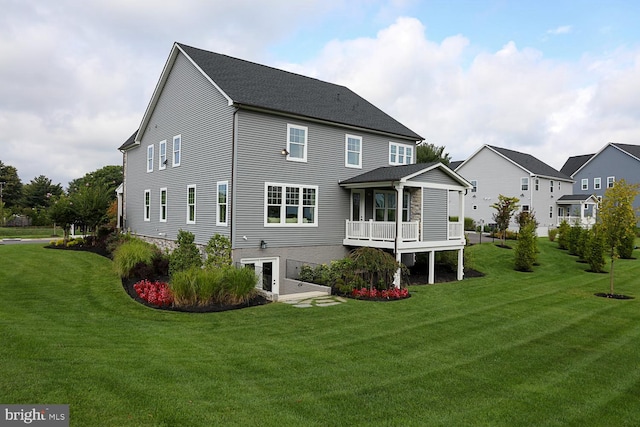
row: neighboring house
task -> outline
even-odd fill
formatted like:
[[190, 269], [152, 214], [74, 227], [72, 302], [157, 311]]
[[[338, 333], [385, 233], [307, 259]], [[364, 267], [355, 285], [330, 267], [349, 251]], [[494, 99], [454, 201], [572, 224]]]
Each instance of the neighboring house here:
[[[640, 146], [636, 145], [613, 143], [609, 143], [596, 153], [570, 157], [561, 169], [562, 172], [570, 176], [574, 180], [573, 193], [577, 195], [594, 195], [599, 198], [603, 196], [606, 189], [613, 186], [617, 180], [623, 179], [629, 183], [640, 183]], [[635, 208], [640, 208], [640, 197], [637, 197], [634, 203]]]
[[[461, 224], [464, 213], [463, 194], [470, 184], [443, 164], [415, 165], [415, 144], [423, 138], [345, 87], [177, 43], [173, 47], [137, 132], [120, 147], [124, 158], [123, 227], [163, 247], [173, 247], [179, 229], [192, 231], [198, 245], [205, 245], [216, 232], [231, 239], [233, 262], [253, 267], [263, 276], [260, 286], [271, 298], [318, 289], [297, 279], [297, 268], [304, 263], [326, 263], [343, 257], [356, 246], [384, 247], [409, 264], [415, 252], [429, 252], [433, 263], [434, 251], [457, 250], [460, 261], [465, 242]], [[459, 199], [459, 210], [448, 212], [449, 198]], [[462, 261], [457, 276], [462, 279]], [[449, 216], [458, 216], [459, 220], [451, 222]]]
[[[467, 159], [461, 162], [451, 162], [455, 167], [455, 171], [471, 183], [472, 187], [466, 195], [466, 216], [472, 218], [478, 225], [494, 223], [493, 216], [497, 211], [490, 206], [498, 201], [498, 195], [519, 198], [520, 211], [533, 211], [539, 224], [538, 234], [543, 236], [547, 235], [549, 227], [556, 227], [565, 215], [565, 211], [575, 202], [562, 199], [564, 196], [572, 194], [573, 179], [529, 154], [485, 144]], [[510, 229], [516, 230], [515, 214]]]

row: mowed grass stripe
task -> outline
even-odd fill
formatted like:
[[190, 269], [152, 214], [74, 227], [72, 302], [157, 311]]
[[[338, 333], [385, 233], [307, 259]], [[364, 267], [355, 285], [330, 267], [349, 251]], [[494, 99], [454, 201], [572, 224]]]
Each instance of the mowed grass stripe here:
[[[412, 287], [412, 299], [387, 303], [352, 301], [337, 306], [298, 309], [282, 303], [223, 313], [195, 314], [163, 312], [143, 307], [128, 299], [107, 260], [92, 254], [48, 250], [37, 246], [0, 246], [0, 292], [14, 303], [0, 307], [0, 397], [7, 402], [69, 403], [78, 425], [535, 425], [632, 425], [640, 416], [637, 399], [639, 358], [635, 345], [640, 334], [638, 300], [614, 301], [593, 297], [593, 292], [608, 291], [608, 276], [584, 273], [585, 266], [541, 239], [540, 265], [533, 274], [512, 271], [513, 252], [488, 243], [470, 248], [476, 267], [488, 275], [455, 283]], [[617, 290], [639, 296], [639, 262], [620, 260], [617, 266]]]

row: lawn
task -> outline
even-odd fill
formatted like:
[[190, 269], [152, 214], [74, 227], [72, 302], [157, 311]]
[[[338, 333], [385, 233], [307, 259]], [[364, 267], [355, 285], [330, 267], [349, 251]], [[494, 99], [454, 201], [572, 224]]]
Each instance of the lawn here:
[[52, 227], [0, 227], [0, 239], [7, 238], [38, 238], [63, 237], [63, 230], [59, 227], [54, 228]]
[[488, 243], [471, 247], [474, 266], [487, 276], [446, 284], [410, 287], [411, 299], [383, 303], [351, 300], [331, 307], [300, 308], [280, 303], [220, 313], [194, 314], [153, 310], [133, 302], [125, 293], [108, 260], [92, 253], [51, 250], [35, 244], [0, 246], [0, 404], [70, 404], [71, 425], [78, 426], [345, 425], [540, 426], [589, 425], [612, 426], [637, 425], [640, 415], [640, 260], [621, 260], [616, 263], [616, 293], [634, 296], [634, 300], [613, 300], [592, 296], [597, 292], [608, 292], [608, 275], [585, 273], [586, 266], [542, 238], [540, 264], [534, 273], [519, 273], [511, 270], [513, 252]]

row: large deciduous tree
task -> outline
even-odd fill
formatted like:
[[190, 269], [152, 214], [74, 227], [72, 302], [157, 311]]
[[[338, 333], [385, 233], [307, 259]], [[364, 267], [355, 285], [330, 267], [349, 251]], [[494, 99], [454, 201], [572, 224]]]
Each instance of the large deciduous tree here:
[[95, 171], [85, 174], [84, 177], [75, 179], [69, 183], [68, 190], [69, 194], [73, 194], [88, 186], [94, 187], [105, 186], [109, 196], [109, 200], [111, 201], [116, 199], [115, 189], [123, 182], [123, 170], [122, 166], [109, 165]]
[[502, 242], [502, 246], [505, 246], [506, 233], [514, 213], [519, 207], [518, 203], [519, 199], [515, 197], [508, 197], [501, 194], [498, 197], [498, 201], [490, 206], [497, 211], [493, 214], [493, 219], [496, 224], [498, 229], [501, 233]]
[[11, 208], [18, 207], [22, 198], [23, 185], [18, 175], [17, 170], [14, 166], [6, 165], [0, 160], [0, 183], [2, 199], [1, 201], [4, 202], [6, 208]]
[[640, 185], [627, 183], [623, 178], [615, 183], [613, 187], [607, 189], [604, 194], [598, 213], [598, 219], [606, 246], [610, 256], [610, 294], [614, 295], [614, 262], [619, 256], [619, 248], [625, 237], [635, 230], [637, 219], [637, 211], [633, 205], [634, 199], [640, 192]]

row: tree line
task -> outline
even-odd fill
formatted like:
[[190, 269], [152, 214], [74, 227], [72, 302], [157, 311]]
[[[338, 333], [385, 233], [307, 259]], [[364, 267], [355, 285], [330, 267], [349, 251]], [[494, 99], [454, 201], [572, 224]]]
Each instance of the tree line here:
[[43, 174], [34, 178], [28, 184], [23, 184], [15, 167], [3, 163], [0, 159], [0, 226], [6, 225], [27, 224], [35, 226], [49, 226], [55, 224], [67, 229], [72, 224], [91, 227], [95, 227], [106, 221], [109, 211], [116, 209], [116, 188], [123, 182], [123, 171], [122, 166], [106, 166], [69, 182], [66, 192], [60, 184], [55, 184]]

